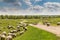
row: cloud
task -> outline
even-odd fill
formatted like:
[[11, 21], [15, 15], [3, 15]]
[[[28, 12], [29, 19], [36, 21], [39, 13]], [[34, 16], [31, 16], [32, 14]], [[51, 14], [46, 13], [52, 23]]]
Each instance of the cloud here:
[[37, 5], [30, 7], [28, 10], [34, 14], [35, 13], [41, 15], [60, 15], [60, 3], [56, 2], [47, 2], [42, 5], [44, 6]]
[[29, 11], [38, 12], [42, 12], [44, 7], [39, 5], [34, 5], [36, 6], [33, 6], [28, 9]]
[[10, 4], [12, 4], [16, 6], [21, 6], [21, 2], [20, 4], [19, 0], [3, 0], [3, 2]]
[[44, 3], [45, 10], [46, 9], [49, 11], [60, 11], [60, 3], [56, 2], [46, 2], [48, 3]]
[[24, 1], [28, 6], [32, 6], [32, 2], [31, 4], [30, 0], [24, 0]]
[[42, 5], [44, 6], [36, 5], [35, 6], [28, 8], [31, 10], [40, 11], [41, 13], [41, 9], [43, 11], [55, 12], [58, 11], [56, 12], [60, 11], [60, 3], [54, 2], [47, 2]]
[[[17, 10], [12, 8], [8, 9], [10, 8], [6, 9], [4, 10], [7, 10], [7, 13], [12, 14], [12, 13], [17, 15], [17, 13], [20, 15], [60, 15], [60, 3], [56, 2], [47, 2], [42, 5], [44, 6], [36, 5], [32, 5], [31, 0], [22, 0], [27, 4], [25, 5], [31, 6], [27, 9], [26, 7], [26, 10], [23, 10], [19, 9], [21, 10], [17, 9]], [[21, 7], [19, 6], [23, 5], [19, 0], [15, 0], [14, 2], [14, 0], [11, 2], [11, 0], [7, 1], [9, 0], [5, 1], [3, 1], [9, 4], [10, 3], [13, 3], [11, 4]], [[41, 0], [34, 0], [37, 1], [43, 1]], [[3, 11], [2, 10], [2, 12], [3, 12]]]

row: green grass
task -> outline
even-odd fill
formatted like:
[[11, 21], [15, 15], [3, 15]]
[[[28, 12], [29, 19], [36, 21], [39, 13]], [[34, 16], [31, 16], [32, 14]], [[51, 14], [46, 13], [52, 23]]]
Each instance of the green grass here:
[[15, 29], [17, 25], [21, 20], [17, 19], [16, 20], [12, 19], [0, 19], [0, 30], [3, 30], [1, 31], [0, 32], [1, 33], [4, 31], [6, 31], [8, 34], [9, 30], [8, 28], [7, 30], [7, 26], [10, 25], [14, 26]]
[[[15, 40], [57, 40], [57, 36], [53, 34], [43, 30], [29, 26], [28, 25], [28, 29], [23, 35], [19, 36], [17, 36], [17, 37], [13, 39]], [[6, 28], [8, 25], [9, 24], [15, 27], [13, 28], [16, 28], [17, 24], [23, 20], [17, 19], [0, 19], [0, 30], [3, 30], [1, 31], [0, 32], [1, 33], [4, 31], [6, 31], [7, 33], [11, 30]], [[41, 20], [39, 19], [23, 19], [26, 20], [29, 22], [41, 22]], [[57, 19], [56, 21], [58, 21]], [[50, 20], [51, 20], [51, 19], [50, 18]], [[54, 21], [53, 22], [54, 24]]]
[[57, 22], [60, 22], [60, 18], [50, 18], [46, 19], [41, 20], [43, 21], [48, 20], [46, 21], [51, 22], [51, 25], [56, 26], [57, 26]]
[[22, 35], [18, 37], [17, 37], [13, 40], [57, 40], [57, 36], [53, 34], [43, 30], [29, 26], [28, 29], [28, 31], [27, 31]]

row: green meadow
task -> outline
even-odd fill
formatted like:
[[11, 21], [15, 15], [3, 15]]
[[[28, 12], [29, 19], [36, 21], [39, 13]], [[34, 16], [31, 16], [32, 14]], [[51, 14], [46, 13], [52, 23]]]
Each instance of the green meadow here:
[[28, 26], [28, 31], [27, 31], [22, 35], [15, 38], [14, 40], [57, 40], [58, 38], [56, 35], [43, 30], [37, 28], [31, 27], [33, 26]]
[[[54, 34], [51, 33], [37, 28], [30, 26], [28, 26], [28, 30], [22, 35], [20, 35], [13, 39], [14, 40], [58, 40], [58, 37]], [[18, 23], [24, 21], [22, 20], [27, 21], [28, 25], [30, 23], [39, 23], [37, 22], [42, 23], [42, 20], [40, 19], [0, 19], [0, 30], [3, 30], [1, 31], [0, 32], [1, 34], [4, 30], [5, 31], [8, 33], [10, 32], [8, 31], [12, 29], [7, 29], [7, 26], [10, 25], [12, 25], [15, 29]], [[56, 19], [58, 18], [54, 19], [54, 22], [51, 18], [50, 21], [53, 25], [56, 25], [57, 22], [60, 21], [59, 17], [58, 19]], [[49, 21], [49, 20], [48, 19], [48, 21]]]

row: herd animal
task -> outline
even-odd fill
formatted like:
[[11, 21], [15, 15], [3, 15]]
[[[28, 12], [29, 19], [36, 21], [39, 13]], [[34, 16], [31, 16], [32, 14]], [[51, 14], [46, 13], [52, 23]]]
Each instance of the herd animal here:
[[[0, 34], [0, 40], [13, 40], [13, 38], [17, 37], [17, 33], [19, 33], [19, 35], [25, 34], [23, 33], [28, 30], [27, 26], [29, 25], [23, 22], [20, 22], [17, 26], [15, 30], [14, 28], [14, 27], [10, 25], [7, 26], [7, 29], [14, 29], [14, 30], [10, 30], [8, 34], [6, 31], [5, 31]], [[44, 25], [50, 26], [52, 24], [49, 22], [43, 22]], [[57, 22], [57, 25], [60, 25], [60, 22]], [[22, 31], [20, 30], [21, 28], [21, 26], [23, 30]]]
[[[9, 33], [6, 32], [5, 30], [5, 31], [0, 34], [0, 40], [13, 40], [13, 38], [17, 37], [17, 33], [19, 33], [19, 35], [22, 35], [24, 32], [27, 31], [27, 27], [28, 25], [26, 23], [23, 23], [21, 22], [20, 25], [17, 26], [16, 29], [13, 28], [13, 26], [9, 25], [7, 26], [7, 29], [14, 29], [9, 31]], [[22, 27], [23, 30], [20, 30], [21, 28]], [[21, 26], [20, 26], [21, 25]]]
[[[49, 22], [43, 22], [43, 26], [44, 25], [50, 26], [52, 24]], [[57, 26], [59, 26], [60, 24], [60, 22], [57, 22]]]

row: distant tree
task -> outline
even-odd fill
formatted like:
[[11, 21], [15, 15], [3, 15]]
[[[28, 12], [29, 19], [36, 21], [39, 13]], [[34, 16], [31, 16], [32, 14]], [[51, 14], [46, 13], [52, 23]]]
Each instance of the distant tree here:
[[4, 17], [5, 16], [1, 15], [1, 19], [4, 19]]

